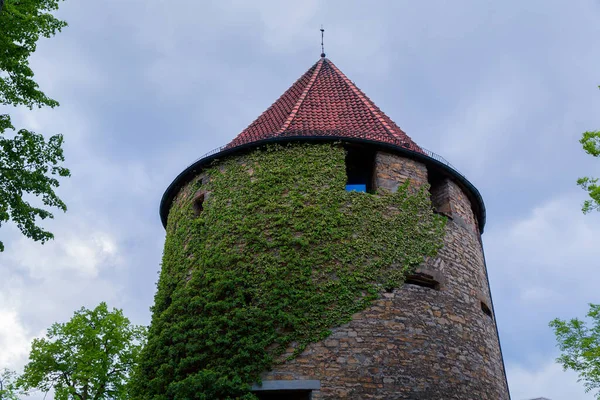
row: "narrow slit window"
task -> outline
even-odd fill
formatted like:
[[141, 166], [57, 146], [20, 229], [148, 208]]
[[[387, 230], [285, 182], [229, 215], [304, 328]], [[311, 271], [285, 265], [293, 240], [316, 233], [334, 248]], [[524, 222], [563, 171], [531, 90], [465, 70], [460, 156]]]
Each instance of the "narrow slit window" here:
[[203, 204], [205, 199], [205, 194], [206, 193], [202, 192], [196, 195], [193, 200], [192, 205], [193, 210], [195, 215], [198, 216], [202, 212], [204, 208]]
[[435, 279], [431, 275], [423, 273], [413, 273], [415, 274], [408, 275], [405, 280], [405, 284], [410, 284], [432, 289], [436, 290], [440, 290], [440, 283]]
[[481, 305], [481, 309], [483, 312], [485, 314], [491, 318], [492, 318], [492, 314], [491, 310], [487, 305], [487, 304], [482, 301], [480, 301]]
[[346, 173], [347, 175], [346, 190], [351, 191], [366, 192], [371, 193], [373, 189], [373, 175], [375, 156], [374, 152], [367, 148], [361, 147], [353, 147], [349, 146], [346, 150], [347, 152], [345, 160], [346, 162]]
[[450, 215], [451, 213], [449, 188], [447, 180], [449, 178], [445, 178], [434, 170], [428, 170], [428, 179], [430, 186], [429, 190], [434, 211], [446, 215]]

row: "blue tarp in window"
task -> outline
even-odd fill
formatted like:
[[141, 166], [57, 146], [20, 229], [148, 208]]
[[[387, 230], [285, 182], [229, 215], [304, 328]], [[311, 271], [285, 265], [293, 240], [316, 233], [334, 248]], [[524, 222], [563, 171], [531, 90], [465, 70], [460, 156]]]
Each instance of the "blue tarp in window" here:
[[366, 189], [366, 184], [347, 184], [346, 187], [346, 191], [351, 191], [364, 192], [368, 191]]

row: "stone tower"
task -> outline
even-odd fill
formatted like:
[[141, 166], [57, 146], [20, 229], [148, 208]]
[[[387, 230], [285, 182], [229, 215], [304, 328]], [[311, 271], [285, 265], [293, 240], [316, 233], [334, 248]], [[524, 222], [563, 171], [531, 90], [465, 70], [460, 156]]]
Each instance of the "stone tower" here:
[[[206, 329], [188, 321], [192, 316], [210, 312], [204, 298], [186, 292], [188, 283], [197, 279], [201, 288], [211, 286], [209, 274], [193, 278], [198, 265], [208, 263], [219, 238], [204, 236], [203, 243], [196, 243], [191, 232], [200, 231], [204, 223], [219, 224], [219, 217], [195, 225], [186, 223], [210, 209], [215, 195], [207, 184], [212, 179], [207, 170], [223, 171], [241, 167], [248, 175], [246, 186], [255, 184], [255, 169], [245, 157], [270, 145], [337, 146], [345, 150], [346, 189], [371, 193], [394, 193], [406, 183], [412, 188], [426, 187], [436, 213], [446, 219], [444, 243], [436, 257], [429, 257], [407, 276], [404, 285], [388, 290], [380, 290], [366, 308], [353, 313], [342, 325], [332, 327], [329, 335], [302, 348], [291, 358], [289, 350], [261, 374], [262, 383], [251, 386], [258, 399], [510, 399], [492, 304], [481, 238], [485, 222], [484, 203], [477, 189], [462, 175], [441, 157], [417, 145], [328, 59], [323, 56], [269, 108], [230, 143], [198, 160], [182, 172], [165, 191], [160, 208], [161, 220], [167, 229], [167, 242], [146, 356], [155, 354], [153, 361], [145, 365], [147, 386], [163, 396], [145, 398], [186, 398], [170, 395], [168, 385], [152, 378], [160, 373], [169, 376], [192, 376], [199, 371], [170, 362], [182, 354], [193, 359], [196, 345], [191, 338], [169, 329], [176, 324], [190, 323], [190, 331]], [[250, 251], [250, 242], [234, 242], [235, 253]], [[223, 298], [235, 297], [235, 288], [245, 282], [240, 282], [223, 290]], [[231, 207], [246, 206], [232, 200], [219, 206], [224, 214]], [[191, 300], [176, 307], [176, 299], [186, 293]], [[234, 196], [242, 189], [226, 185], [222, 186]], [[180, 380], [190, 387], [201, 384], [191, 378]], [[266, 231], [257, 233], [267, 242], [272, 239]], [[254, 301], [251, 296], [240, 300], [244, 306]], [[169, 239], [178, 234], [182, 238], [177, 244]], [[184, 204], [190, 204], [189, 211], [179, 213]], [[225, 327], [218, 337], [227, 337], [228, 331]], [[183, 320], [174, 316], [186, 314], [188, 319]], [[197, 398], [191, 388], [188, 398]], [[222, 396], [216, 388], [213, 398]]]

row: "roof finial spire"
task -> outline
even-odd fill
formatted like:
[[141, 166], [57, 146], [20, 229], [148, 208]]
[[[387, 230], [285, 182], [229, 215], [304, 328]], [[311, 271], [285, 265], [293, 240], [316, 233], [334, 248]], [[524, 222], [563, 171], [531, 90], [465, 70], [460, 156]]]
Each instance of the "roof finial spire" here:
[[324, 50], [324, 42], [323, 44], [324, 30], [323, 25], [321, 25], [321, 30], [320, 28], [321, 34], [321, 46], [322, 48], [321, 57], [325, 58], [324, 57], [326, 56]]

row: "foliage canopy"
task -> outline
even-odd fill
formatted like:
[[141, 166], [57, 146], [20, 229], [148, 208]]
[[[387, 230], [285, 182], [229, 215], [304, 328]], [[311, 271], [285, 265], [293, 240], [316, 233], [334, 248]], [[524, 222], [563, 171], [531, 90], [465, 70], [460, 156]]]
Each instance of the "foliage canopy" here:
[[39, 86], [33, 79], [34, 74], [29, 65], [29, 58], [36, 49], [37, 43], [40, 37], [50, 38], [67, 25], [65, 21], [60, 20], [53, 16], [50, 12], [58, 9], [59, 0], [6, 0], [4, 7], [0, 14], [0, 64], [0, 104], [17, 106], [24, 105], [31, 108], [35, 105], [39, 107], [46, 106], [54, 107], [58, 105], [57, 101], [46, 96], [43, 92], [39, 90]]
[[15, 386], [16, 373], [14, 371], [7, 369], [3, 369], [0, 373], [0, 400], [19, 400], [18, 394], [19, 394], [18, 390]]
[[[42, 135], [23, 129], [11, 139], [1, 136], [7, 128], [14, 129], [10, 123], [6, 115], [0, 115], [0, 226], [5, 222], [11, 220], [16, 224], [23, 234], [32, 239], [43, 243], [49, 239], [53, 238], [53, 234], [45, 230], [36, 224], [36, 218], [44, 219], [54, 217], [49, 211], [33, 205], [23, 197], [23, 193], [27, 193], [41, 197], [43, 205], [56, 207], [66, 212], [66, 204], [54, 193], [54, 188], [59, 186], [58, 176], [65, 177], [70, 175], [70, 171], [59, 164], [64, 160], [62, 146], [63, 139], [61, 135], [51, 136], [47, 142]], [[0, 252], [5, 248], [0, 240]]]
[[[583, 205], [582, 210], [584, 213], [588, 213], [594, 210], [600, 211], [600, 186], [598, 183], [598, 178], [584, 177], [577, 180], [578, 185], [588, 192], [590, 199], [586, 200]], [[583, 133], [580, 143], [581, 143], [585, 152], [595, 157], [600, 157], [600, 131], [588, 131]]]
[[48, 329], [46, 338], [34, 339], [29, 357], [30, 361], [25, 367], [24, 373], [17, 379], [17, 385], [24, 390], [38, 389], [44, 392], [54, 389], [54, 399], [59, 400], [79, 399], [84, 400], [127, 400], [127, 383], [131, 372], [136, 363], [145, 339], [146, 327], [131, 325], [129, 320], [124, 316], [121, 310], [115, 309], [110, 311], [104, 302], [92, 310], [83, 308], [76, 312], [70, 321], [63, 323], [55, 323]]
[[301, 144], [285, 146], [270, 146], [245, 155], [220, 161], [183, 189], [175, 200], [169, 214], [162, 270], [158, 285], [148, 343], [143, 351], [140, 365], [133, 379], [133, 399], [253, 399], [249, 385], [260, 380], [260, 373], [270, 369], [273, 364], [296, 356], [310, 343], [322, 340], [330, 334], [330, 329], [349, 321], [353, 314], [367, 307], [383, 290], [397, 287], [403, 282], [404, 276], [442, 246], [445, 218], [434, 215], [426, 188], [419, 190], [404, 185], [395, 193], [383, 192], [371, 194], [346, 191], [345, 149], [339, 144]]
[[[69, 170], [59, 165], [64, 160], [62, 147], [63, 140], [62, 135], [51, 136], [47, 141], [42, 135], [23, 129], [12, 135], [6, 135], [7, 130], [14, 130], [8, 114], [1, 114], [0, 119], [0, 224], [13, 220], [24, 235], [36, 241], [44, 242], [53, 237], [52, 233], [46, 231], [37, 225], [37, 218], [43, 219], [54, 217], [49, 211], [32, 205], [24, 197], [31, 195], [41, 198], [44, 206], [53, 207], [66, 211], [66, 205], [59, 199], [53, 189], [60, 185], [55, 176], [70, 176]], [[0, 105], [25, 106], [29, 108], [46, 106], [55, 107], [59, 103], [45, 95], [34, 80], [34, 74], [29, 65], [29, 58], [35, 50], [40, 37], [49, 38], [66, 26], [66, 22], [59, 20], [50, 13], [58, 8], [59, 0], [6, 0], [0, 10], [0, 93]], [[5, 248], [0, 241], [0, 252]]]
[[600, 305], [590, 304], [590, 308], [587, 315], [591, 320], [593, 325], [589, 326], [583, 321], [575, 318], [568, 321], [557, 319], [550, 322], [550, 326], [554, 329], [558, 346], [562, 353], [556, 361], [562, 365], [565, 370], [569, 369], [573, 370], [579, 374], [579, 381], [583, 381], [586, 392], [597, 390], [595, 398], [600, 399], [600, 364]]

